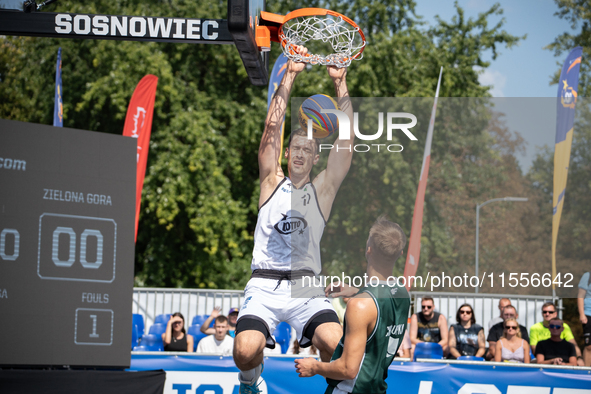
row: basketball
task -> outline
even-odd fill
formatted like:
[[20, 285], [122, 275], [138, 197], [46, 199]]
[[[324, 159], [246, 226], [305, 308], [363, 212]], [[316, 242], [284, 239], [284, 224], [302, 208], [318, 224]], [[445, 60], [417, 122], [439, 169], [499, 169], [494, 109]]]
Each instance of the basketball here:
[[301, 128], [306, 131], [308, 130], [308, 119], [312, 120], [313, 137], [318, 139], [325, 138], [333, 134], [338, 128], [338, 117], [334, 114], [322, 113], [322, 109], [339, 109], [336, 101], [332, 98], [326, 95], [321, 94], [317, 94], [306, 99], [301, 106], [298, 113], [298, 118]]

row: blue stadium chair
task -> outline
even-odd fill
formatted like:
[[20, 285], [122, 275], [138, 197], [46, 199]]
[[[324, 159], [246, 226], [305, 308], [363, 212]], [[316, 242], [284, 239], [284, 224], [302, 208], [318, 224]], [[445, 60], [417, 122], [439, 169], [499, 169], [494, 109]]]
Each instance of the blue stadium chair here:
[[138, 328], [136, 324], [132, 325], [132, 336], [131, 347], [132, 349], [137, 346], [138, 346]]
[[156, 323], [152, 325], [149, 330], [149, 334], [152, 334], [160, 336], [166, 331], [167, 325], [168, 324], [160, 323]]
[[291, 326], [285, 322], [280, 322], [273, 334], [276, 340], [277, 344], [280, 344], [282, 354], [286, 354], [287, 350], [289, 349], [291, 338]]
[[137, 326], [138, 330], [138, 337], [141, 338], [145, 333], [145, 328], [144, 319], [143, 315], [139, 314], [133, 314], [132, 323], [133, 324]]
[[188, 330], [188, 334], [193, 336], [194, 340], [194, 351], [196, 351], [197, 346], [200, 340], [206, 337], [207, 335], [202, 333], [200, 330], [201, 325], [197, 324], [195, 325], [191, 325]]
[[413, 361], [419, 358], [438, 359], [443, 359], [443, 350], [440, 344], [436, 343], [425, 342], [421, 342], [416, 344]]
[[146, 348], [146, 350], [151, 351], [163, 351], [163, 343], [161, 335], [148, 334], [143, 336], [141, 341], [142, 345], [141, 346]]
[[140, 346], [135, 346], [133, 349], [133, 351], [149, 351], [147, 347], [139, 345]]
[[472, 356], [461, 356], [457, 358], [457, 360], [472, 361], [484, 361], [486, 360], [482, 357]]
[[172, 315], [173, 314], [159, 314], [161, 315], [157, 315], [154, 321], [154, 324], [158, 324], [160, 323], [167, 324], [170, 319]]
[[193, 319], [191, 325], [201, 325], [206, 321], [209, 316], [210, 315], [195, 315]]

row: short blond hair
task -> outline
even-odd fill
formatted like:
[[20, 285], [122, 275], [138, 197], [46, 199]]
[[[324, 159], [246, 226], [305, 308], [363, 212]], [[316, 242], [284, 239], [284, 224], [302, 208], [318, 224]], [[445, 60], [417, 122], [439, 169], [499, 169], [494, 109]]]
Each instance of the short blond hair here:
[[398, 259], [402, 253], [406, 244], [406, 237], [401, 227], [396, 223], [389, 221], [385, 215], [381, 215], [372, 226], [369, 232], [369, 241], [373, 251], [381, 258], [391, 261], [392, 263]]

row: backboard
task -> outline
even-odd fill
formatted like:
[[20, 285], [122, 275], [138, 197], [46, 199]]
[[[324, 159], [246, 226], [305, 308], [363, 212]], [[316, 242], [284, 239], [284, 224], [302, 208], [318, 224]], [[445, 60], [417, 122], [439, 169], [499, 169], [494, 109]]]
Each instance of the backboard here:
[[237, 49], [240, 55], [252, 85], [263, 86], [268, 84], [268, 50], [271, 48], [258, 48], [256, 40], [256, 31], [259, 24], [261, 11], [264, 11], [266, 5], [265, 0], [228, 0], [228, 29], [233, 37]]

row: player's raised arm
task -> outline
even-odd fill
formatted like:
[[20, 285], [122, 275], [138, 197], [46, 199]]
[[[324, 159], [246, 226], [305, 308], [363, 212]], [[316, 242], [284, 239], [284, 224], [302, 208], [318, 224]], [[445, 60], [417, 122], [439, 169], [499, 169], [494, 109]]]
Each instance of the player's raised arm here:
[[[328, 220], [334, 199], [341, 184], [348, 172], [352, 161], [354, 140], [353, 123], [353, 110], [346, 81], [347, 68], [340, 68], [333, 66], [328, 66], [327, 68], [329, 75], [333, 81], [338, 102], [339, 110], [345, 113], [349, 120], [348, 135], [349, 139], [341, 139], [339, 130], [339, 136], [334, 143], [334, 147], [330, 151], [326, 170], [320, 174], [315, 182], [317, 186], [319, 197], [319, 203], [323, 214], [326, 220]], [[339, 118], [339, 128], [341, 127]]]
[[[265, 124], [265, 129], [261, 141], [258, 154], [259, 170], [259, 177], [261, 188], [259, 203], [259, 207], [267, 200], [283, 177], [283, 172], [279, 163], [279, 158], [281, 154], [281, 126], [283, 121], [292, 87], [296, 77], [305, 67], [305, 63], [300, 63], [288, 60], [287, 65], [287, 69], [281, 82], [271, 101]], [[298, 51], [304, 55], [307, 51], [306, 47], [297, 47]]]

